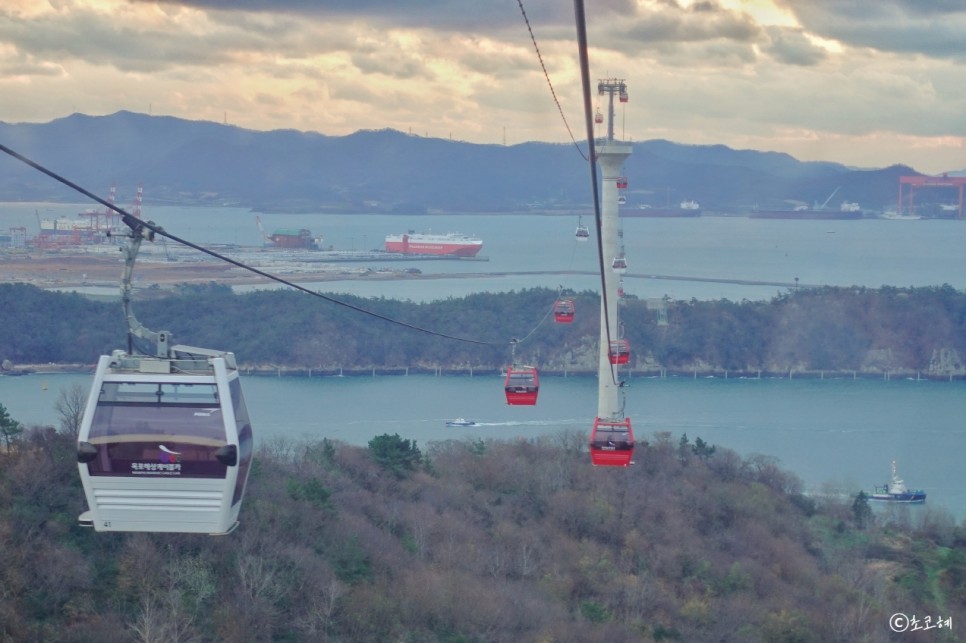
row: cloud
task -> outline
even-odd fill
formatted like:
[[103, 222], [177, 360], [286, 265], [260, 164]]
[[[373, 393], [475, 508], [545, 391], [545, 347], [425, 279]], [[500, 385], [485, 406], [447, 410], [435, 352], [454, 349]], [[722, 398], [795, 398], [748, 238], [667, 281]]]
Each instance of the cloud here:
[[762, 50], [771, 55], [780, 62], [792, 65], [807, 66], [817, 65], [826, 59], [828, 55], [824, 49], [814, 44], [801, 29], [776, 28], [768, 28], [769, 41], [762, 46]]
[[63, 75], [63, 68], [55, 63], [38, 60], [34, 57], [24, 52], [18, 52], [12, 55], [0, 57], [0, 77], [14, 79], [26, 79], [32, 77], [58, 77]]
[[[229, 60], [236, 47], [252, 47], [250, 32], [218, 33], [206, 33], [204, 24], [187, 25], [181, 20], [174, 20], [164, 28], [155, 28], [149, 25], [82, 8], [69, 12], [60, 12], [17, 20], [0, 14], [0, 40], [15, 48], [24, 55], [40, 60], [48, 59], [62, 61], [77, 60], [96, 65], [110, 66], [122, 71], [151, 72], [183, 65], [215, 65]], [[233, 42], [233, 48], [226, 51], [225, 42]]]
[[[528, 140], [569, 142], [518, 4], [513, 0], [355, 0], [67, 0], [39, 3], [34, 0], [4, 0], [0, 12], [0, 119], [47, 120], [76, 111], [108, 114], [123, 108], [220, 122], [226, 115], [234, 124], [254, 129], [295, 128], [333, 134], [388, 127], [485, 143]], [[823, 140], [844, 157], [826, 159], [867, 166], [917, 162], [903, 155], [919, 149], [930, 166], [962, 167], [962, 146], [947, 143], [966, 136], [966, 68], [963, 64], [966, 11], [961, 2], [880, 0], [597, 0], [586, 5], [592, 79], [617, 76], [628, 80], [631, 100], [620, 109], [627, 136], [636, 140], [659, 137], [689, 143], [755, 144], [799, 156], [820, 153]], [[522, 0], [555, 92], [572, 127], [583, 119], [573, 5], [559, 0]]]
[[643, 6], [636, 11], [622, 17], [618, 25], [602, 21], [604, 27], [599, 30], [595, 46], [606, 47], [609, 41], [605, 34], [613, 29], [622, 43], [645, 49], [658, 45], [683, 44], [698, 42], [725, 41], [749, 43], [754, 42], [760, 35], [760, 27], [747, 15], [725, 9], [715, 3], [703, 2], [686, 9], [674, 3], [659, 3]]
[[958, 0], [851, 0], [847, 2], [840, 0], [775, 0], [794, 13], [803, 28], [819, 37], [837, 41], [849, 46], [872, 48], [879, 51], [921, 55], [933, 58], [966, 60], [966, 49], [963, 35], [966, 31], [966, 4]]
[[[498, 30], [514, 24], [516, 19], [508, 8], [516, 8], [506, 3], [487, 1], [443, 0], [194, 0], [160, 0], [164, 4], [192, 7], [212, 11], [238, 13], [266, 13], [303, 16], [312, 19], [332, 19], [340, 21], [363, 20], [380, 28], [429, 28], [445, 30], [463, 29], [477, 32], [485, 30]], [[559, 7], [566, 4], [542, 0], [524, 3], [527, 8], [546, 16], [562, 17]], [[138, 3], [156, 4], [156, 0], [134, 0]]]

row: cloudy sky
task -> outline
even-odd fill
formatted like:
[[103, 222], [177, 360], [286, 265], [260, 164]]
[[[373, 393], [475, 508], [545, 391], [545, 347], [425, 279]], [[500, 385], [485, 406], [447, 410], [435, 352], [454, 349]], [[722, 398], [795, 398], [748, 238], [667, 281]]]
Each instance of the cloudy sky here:
[[[341, 136], [361, 129], [389, 129], [477, 143], [566, 142], [570, 139], [542, 70], [517, 0], [3, 0], [0, 4], [0, 122], [45, 122], [77, 112], [99, 116], [122, 110], [228, 123], [256, 130], [288, 128]], [[966, 169], [966, 1], [950, 0], [586, 0], [591, 78], [623, 77], [628, 85], [629, 101], [618, 110], [618, 135], [627, 140], [663, 138], [678, 142], [787, 152], [802, 160], [829, 160], [862, 167], [882, 167], [901, 162], [927, 174]], [[573, 0], [522, 0], [554, 89], [576, 138], [585, 137]]]

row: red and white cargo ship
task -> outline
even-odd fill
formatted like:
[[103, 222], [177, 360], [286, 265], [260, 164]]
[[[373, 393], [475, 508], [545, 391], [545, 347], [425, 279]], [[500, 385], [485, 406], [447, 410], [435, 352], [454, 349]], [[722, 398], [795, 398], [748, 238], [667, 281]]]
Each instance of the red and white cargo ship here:
[[403, 234], [395, 234], [387, 235], [385, 239], [385, 252], [390, 253], [396, 253], [420, 255], [447, 255], [461, 257], [475, 257], [482, 248], [482, 240], [459, 233], [436, 234], [430, 233], [417, 233], [410, 231]]

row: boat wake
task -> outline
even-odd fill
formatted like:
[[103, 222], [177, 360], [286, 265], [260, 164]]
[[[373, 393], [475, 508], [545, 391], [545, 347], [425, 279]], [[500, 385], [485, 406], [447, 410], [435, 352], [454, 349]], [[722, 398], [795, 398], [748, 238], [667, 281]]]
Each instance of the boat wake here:
[[553, 419], [539, 420], [517, 421], [493, 422], [476, 422], [476, 426], [497, 427], [526, 426], [555, 426], [566, 427], [579, 426], [587, 423], [588, 421], [584, 419]]

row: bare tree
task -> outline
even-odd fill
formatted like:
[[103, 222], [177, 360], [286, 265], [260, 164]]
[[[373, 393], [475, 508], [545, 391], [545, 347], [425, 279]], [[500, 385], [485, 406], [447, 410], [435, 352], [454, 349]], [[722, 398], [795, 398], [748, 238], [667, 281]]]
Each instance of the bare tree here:
[[192, 643], [199, 640], [183, 607], [181, 593], [172, 588], [166, 593], [162, 591], [148, 590], [142, 594], [140, 607], [135, 620], [129, 626], [134, 636], [133, 640], [143, 643]]
[[302, 634], [314, 641], [327, 641], [329, 636], [329, 630], [333, 624], [339, 600], [346, 592], [346, 587], [336, 579], [333, 575], [315, 591], [309, 592], [307, 610], [298, 620], [297, 625]]
[[87, 391], [81, 384], [75, 383], [64, 389], [61, 389], [60, 394], [55, 404], [55, 409], [58, 413], [62, 432], [76, 439], [79, 432], [86, 404]]

